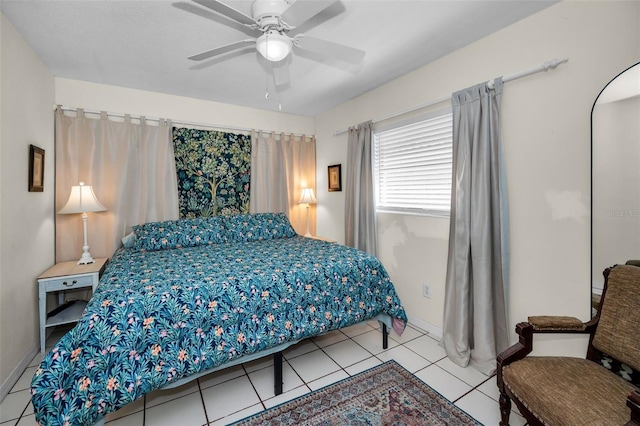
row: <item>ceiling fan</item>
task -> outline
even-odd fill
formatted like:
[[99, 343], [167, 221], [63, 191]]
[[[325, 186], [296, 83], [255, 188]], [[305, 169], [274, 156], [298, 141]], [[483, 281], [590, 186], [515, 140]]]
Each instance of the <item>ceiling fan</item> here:
[[347, 63], [356, 65], [360, 63], [365, 55], [364, 51], [336, 43], [301, 34], [294, 34], [296, 28], [330, 6], [340, 0], [297, 0], [293, 2], [289, 0], [254, 0], [251, 7], [251, 17], [218, 0], [193, 0], [194, 2], [225, 16], [255, 31], [256, 38], [243, 40], [209, 50], [189, 57], [190, 60], [200, 61], [254, 45], [257, 50], [264, 58], [273, 63], [279, 63], [290, 55], [294, 47], [316, 53], [324, 57], [341, 60]]

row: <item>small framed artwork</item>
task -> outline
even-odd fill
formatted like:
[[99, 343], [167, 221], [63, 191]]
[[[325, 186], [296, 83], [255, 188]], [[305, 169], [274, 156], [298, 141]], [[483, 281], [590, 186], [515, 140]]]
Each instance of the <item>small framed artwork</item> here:
[[334, 165], [328, 166], [328, 191], [331, 192], [342, 191], [341, 182], [342, 182], [341, 177], [341, 164], [337, 164], [339, 165]]
[[34, 145], [30, 145], [29, 154], [29, 173], [28, 192], [43, 192], [45, 156], [45, 150]]

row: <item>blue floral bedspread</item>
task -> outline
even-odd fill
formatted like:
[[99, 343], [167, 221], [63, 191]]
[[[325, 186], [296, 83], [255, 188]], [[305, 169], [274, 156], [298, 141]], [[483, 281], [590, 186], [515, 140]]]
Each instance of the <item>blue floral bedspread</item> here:
[[406, 324], [406, 315], [386, 271], [376, 258], [363, 252], [337, 244], [295, 236], [244, 242], [229, 242], [149, 251], [121, 248], [115, 253], [81, 319], [44, 358], [33, 378], [31, 390], [36, 419], [43, 425], [67, 425], [90, 424], [149, 392], [181, 378], [216, 367], [241, 356], [357, 323], [384, 313]]

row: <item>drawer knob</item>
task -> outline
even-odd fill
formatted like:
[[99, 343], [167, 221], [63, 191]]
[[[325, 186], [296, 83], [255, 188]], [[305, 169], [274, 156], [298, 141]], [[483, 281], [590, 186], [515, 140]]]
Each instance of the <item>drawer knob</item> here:
[[69, 283], [66, 281], [63, 282], [63, 286], [64, 285], [68, 287], [75, 286], [73, 285], [77, 284], [77, 280], [74, 280], [70, 283]]

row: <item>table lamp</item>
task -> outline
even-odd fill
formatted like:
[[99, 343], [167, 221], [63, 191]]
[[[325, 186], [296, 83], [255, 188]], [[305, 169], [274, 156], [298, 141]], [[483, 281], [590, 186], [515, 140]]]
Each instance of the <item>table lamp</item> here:
[[57, 212], [60, 214], [65, 214], [82, 213], [84, 236], [83, 254], [77, 264], [85, 264], [94, 263], [94, 260], [89, 251], [89, 247], [87, 237], [87, 212], [95, 212], [107, 210], [97, 199], [91, 186], [85, 184], [81, 181], [78, 186], [72, 186], [70, 197], [65, 205]]
[[309, 231], [309, 210], [310, 204], [316, 204], [317, 202], [314, 192], [312, 188], [304, 188], [300, 199], [298, 204], [306, 204], [306, 232], [305, 236], [310, 237], [312, 236]]

